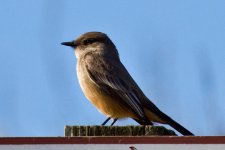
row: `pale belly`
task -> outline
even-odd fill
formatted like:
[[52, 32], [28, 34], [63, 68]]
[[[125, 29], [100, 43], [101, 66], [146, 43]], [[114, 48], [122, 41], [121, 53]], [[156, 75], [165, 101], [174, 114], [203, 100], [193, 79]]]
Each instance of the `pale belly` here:
[[84, 94], [91, 103], [102, 113], [109, 117], [114, 118], [125, 118], [127, 117], [136, 118], [135, 115], [122, 104], [117, 100], [116, 101], [113, 97], [113, 95], [109, 95], [99, 88], [89, 77], [87, 72], [81, 67], [77, 67], [77, 74], [79, 82], [79, 83]]

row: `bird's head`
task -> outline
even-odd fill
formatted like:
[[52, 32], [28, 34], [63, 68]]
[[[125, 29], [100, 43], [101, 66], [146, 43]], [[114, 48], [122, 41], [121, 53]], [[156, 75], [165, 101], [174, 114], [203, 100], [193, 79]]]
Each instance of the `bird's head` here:
[[77, 38], [77, 39], [70, 42], [65, 42], [61, 43], [62, 45], [69, 46], [73, 48], [74, 48], [77, 59], [88, 52], [95, 52], [101, 54], [105, 54], [116, 53], [116, 54], [118, 53], [115, 46], [108, 36], [105, 34], [101, 32], [88, 32]]

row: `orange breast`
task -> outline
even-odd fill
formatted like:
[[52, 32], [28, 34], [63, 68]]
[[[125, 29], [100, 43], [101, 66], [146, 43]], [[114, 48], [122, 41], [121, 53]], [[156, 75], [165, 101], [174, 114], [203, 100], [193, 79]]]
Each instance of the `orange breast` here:
[[114, 99], [113, 95], [109, 95], [103, 91], [99, 89], [99, 87], [90, 79], [85, 69], [80, 67], [77, 68], [77, 73], [79, 82], [82, 90], [89, 101], [102, 113], [109, 117], [114, 118], [125, 118], [127, 117], [136, 118], [134, 114], [129, 110], [128, 110], [126, 106], [125, 106], [117, 100]]

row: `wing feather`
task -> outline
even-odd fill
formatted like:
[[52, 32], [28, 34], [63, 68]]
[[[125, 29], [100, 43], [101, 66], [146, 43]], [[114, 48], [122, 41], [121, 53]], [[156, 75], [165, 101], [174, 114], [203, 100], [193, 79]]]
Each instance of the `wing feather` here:
[[[145, 118], [143, 107], [138, 97], [133, 91], [134, 90], [132, 85], [129, 81], [133, 80], [132, 79], [128, 73], [123, 65], [119, 61], [119, 65], [117, 62], [117, 66], [113, 65], [116, 64], [106, 59], [98, 59], [93, 61], [93, 58], [90, 58], [91, 56], [90, 56], [86, 58], [86, 68], [90, 78], [91, 78], [93, 82], [103, 90], [106, 92], [111, 93], [116, 93], [118, 97], [119, 95], [120, 100], [121, 100], [129, 106], [135, 113], [136, 114], [144, 120]], [[125, 70], [126, 72], [123, 71]]]

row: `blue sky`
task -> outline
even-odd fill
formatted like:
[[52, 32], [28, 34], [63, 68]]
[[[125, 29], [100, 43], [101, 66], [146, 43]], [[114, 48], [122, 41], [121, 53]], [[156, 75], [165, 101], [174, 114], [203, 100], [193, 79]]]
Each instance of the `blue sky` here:
[[[78, 83], [75, 70], [76, 60], [72, 49], [59, 45], [64, 41], [69, 41], [88, 31], [99, 31], [107, 33], [117, 47], [122, 62], [147, 96], [165, 113], [197, 135], [225, 135], [225, 68], [225, 8], [225, 2], [221, 0], [210, 1], [196, 0], [185, 1], [173, 0], [169, 1], [163, 0], [154, 1], [150, 0], [142, 1], [117, 0], [105, 1], [101, 0], [91, 1], [80, 1], [68, 0], [64, 1], [42, 0], [37, 1], [33, 0], [9, 0], [0, 2], [0, 15], [1, 19], [0, 34], [0, 136], [63, 136], [64, 125], [99, 125], [104, 121], [105, 117], [97, 111], [83, 95]], [[130, 119], [118, 121], [117, 125], [137, 124]]]

